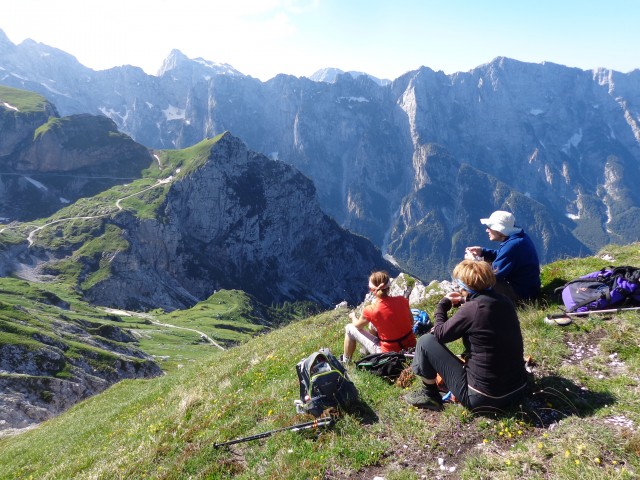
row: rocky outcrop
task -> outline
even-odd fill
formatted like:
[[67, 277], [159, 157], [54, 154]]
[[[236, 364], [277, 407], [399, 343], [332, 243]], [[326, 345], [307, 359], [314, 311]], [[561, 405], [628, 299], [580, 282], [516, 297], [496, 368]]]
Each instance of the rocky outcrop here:
[[124, 134], [119, 133], [114, 122], [106, 117], [84, 114], [52, 119], [40, 126], [28, 147], [19, 152], [13, 167], [17, 172], [28, 172], [42, 174], [54, 173], [86, 172], [92, 176], [109, 175], [115, 177], [138, 177], [142, 169], [148, 167], [153, 161], [147, 149]]
[[[40, 330], [46, 333], [34, 333], [28, 343], [0, 343], [0, 431], [26, 428], [55, 416], [82, 400], [101, 392], [121, 379], [148, 378], [161, 375], [162, 371], [156, 363], [134, 345], [125, 343], [134, 340], [131, 335], [117, 327], [103, 325], [79, 324], [59, 318], [53, 329]], [[11, 323], [5, 326], [11, 331]]]
[[43, 97], [35, 94], [27, 94], [33, 97], [33, 102], [42, 104], [37, 109], [23, 110], [21, 105], [13, 105], [15, 97], [15, 89], [0, 86], [0, 133], [0, 164], [4, 168], [8, 167], [5, 163], [8, 158], [15, 152], [24, 145], [29, 143], [33, 136], [36, 129], [46, 122], [52, 116], [58, 116], [54, 106]]

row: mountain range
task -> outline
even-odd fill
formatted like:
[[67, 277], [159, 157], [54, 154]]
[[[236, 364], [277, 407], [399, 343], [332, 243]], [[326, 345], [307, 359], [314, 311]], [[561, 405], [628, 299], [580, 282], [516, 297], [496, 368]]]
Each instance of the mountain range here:
[[640, 70], [625, 74], [603, 69], [585, 71], [550, 63], [532, 64], [501, 57], [472, 70], [449, 75], [422, 67], [385, 84], [367, 76], [347, 73], [315, 77], [323, 81], [279, 75], [264, 83], [230, 67], [201, 59], [190, 59], [175, 49], [170, 53], [157, 75], [148, 75], [136, 67], [126, 66], [93, 72], [62, 51], [28, 40], [16, 46], [0, 33], [1, 84], [38, 92], [56, 105], [62, 115], [90, 114], [108, 116], [122, 132], [151, 149], [184, 148], [226, 131], [241, 139], [252, 150], [293, 165], [314, 182], [321, 208], [342, 226], [371, 240], [395, 261], [399, 267], [423, 279], [445, 277], [469, 244], [489, 245], [479, 220], [498, 208], [514, 211], [518, 223], [530, 233], [544, 263], [568, 255], [585, 255], [608, 243], [627, 243], [640, 238], [640, 198], [633, 179], [640, 173]]

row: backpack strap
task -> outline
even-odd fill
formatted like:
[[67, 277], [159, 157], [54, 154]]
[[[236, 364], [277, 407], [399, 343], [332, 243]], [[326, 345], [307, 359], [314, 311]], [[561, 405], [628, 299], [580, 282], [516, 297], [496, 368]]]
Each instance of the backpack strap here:
[[605, 299], [608, 301], [610, 301], [611, 294], [609, 289], [604, 293], [602, 293], [589, 298], [573, 306], [571, 309], [567, 310], [567, 313], [573, 313], [578, 309], [600, 299]]
[[389, 343], [397, 343], [403, 350], [404, 346], [402, 342], [404, 340], [408, 337], [413, 333], [413, 328], [411, 328], [408, 333], [397, 339], [389, 340], [380, 338], [380, 342]]
[[296, 369], [298, 376], [300, 380], [300, 398], [303, 399], [306, 394], [311, 392], [306, 391], [311, 387], [311, 380], [310, 369], [316, 359], [320, 355], [325, 355], [321, 351], [316, 351], [308, 357], [302, 360], [296, 365]]

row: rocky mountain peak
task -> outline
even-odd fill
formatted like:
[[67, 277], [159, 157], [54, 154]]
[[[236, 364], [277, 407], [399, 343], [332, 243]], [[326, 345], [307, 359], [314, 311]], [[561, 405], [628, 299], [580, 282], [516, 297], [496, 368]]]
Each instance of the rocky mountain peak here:
[[181, 64], [189, 60], [187, 56], [177, 49], [173, 49], [170, 53], [165, 59], [161, 67], [157, 72], [157, 76], [161, 76], [171, 70], [177, 68]]
[[192, 74], [197, 73], [205, 77], [215, 75], [224, 75], [245, 76], [228, 64], [222, 64], [207, 60], [200, 57], [192, 59], [183, 54], [180, 50], [174, 49], [164, 61], [157, 74], [160, 77], [170, 72], [179, 70], [186, 71], [190, 71]]

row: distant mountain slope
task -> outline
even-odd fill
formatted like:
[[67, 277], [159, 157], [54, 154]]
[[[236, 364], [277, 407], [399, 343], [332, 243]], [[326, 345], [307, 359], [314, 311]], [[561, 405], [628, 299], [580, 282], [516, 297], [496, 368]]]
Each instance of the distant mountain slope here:
[[[16, 46], [0, 35], [0, 66], [6, 72], [0, 83], [32, 89], [52, 100], [63, 114], [86, 112], [110, 116], [122, 130], [143, 144], [157, 148], [182, 148], [227, 130], [244, 140], [250, 148], [291, 164], [314, 181], [322, 208], [342, 226], [367, 237], [397, 260], [403, 268], [427, 280], [447, 273], [445, 267], [463, 256], [463, 243], [488, 244], [479, 220], [498, 208], [513, 210], [519, 223], [530, 231], [543, 261], [590, 252], [609, 242], [626, 243], [640, 239], [640, 196], [634, 182], [640, 172], [640, 69], [626, 74], [602, 69], [586, 71], [549, 63], [531, 64], [500, 57], [473, 70], [449, 75], [421, 66], [383, 87], [365, 75], [335, 75], [333, 83], [279, 75], [265, 83], [234, 71], [230, 68], [172, 53], [158, 76], [150, 76], [131, 66], [96, 72], [89, 70], [64, 53], [30, 41]], [[502, 189], [480, 188], [473, 203], [459, 197], [469, 190], [465, 176], [449, 170], [458, 180], [449, 191], [434, 195], [442, 189], [426, 174], [425, 153], [437, 149], [460, 166], [467, 165]], [[404, 216], [417, 197], [421, 197], [421, 215]], [[444, 202], [460, 204], [454, 211], [443, 209]], [[433, 231], [424, 219], [438, 219]]]
[[126, 135], [118, 132], [115, 123], [106, 117], [83, 114], [59, 117], [55, 107], [39, 95], [21, 90], [0, 86], [0, 215], [5, 220], [29, 220], [48, 215], [83, 196], [91, 196], [116, 184], [125, 182], [140, 176], [142, 170], [155, 162], [149, 151]]
[[360, 300], [366, 289], [366, 278], [373, 269], [384, 268], [394, 273], [396, 268], [382, 259], [381, 252], [366, 239], [349, 233], [322, 212], [316, 198], [314, 185], [293, 167], [251, 151], [238, 138], [225, 134], [185, 150], [158, 152], [158, 163], [147, 171], [147, 178], [107, 191], [96, 197], [82, 200], [58, 213], [37, 230], [28, 225], [11, 225], [3, 230], [6, 241], [1, 269], [5, 274], [45, 280], [57, 277], [73, 283], [91, 303], [134, 310], [161, 308], [169, 310], [191, 306], [219, 289], [242, 289], [266, 304], [307, 299], [328, 306], [346, 300], [352, 304]]
[[338, 75], [348, 74], [355, 78], [363, 75], [374, 81], [376, 83], [381, 86], [389, 85], [391, 81], [387, 79], [380, 79], [364, 72], [352, 71], [344, 72], [343, 70], [335, 68], [325, 68], [317, 71], [309, 77], [311, 80], [331, 83], [335, 82]]

